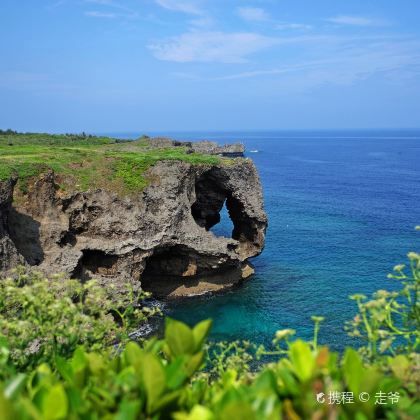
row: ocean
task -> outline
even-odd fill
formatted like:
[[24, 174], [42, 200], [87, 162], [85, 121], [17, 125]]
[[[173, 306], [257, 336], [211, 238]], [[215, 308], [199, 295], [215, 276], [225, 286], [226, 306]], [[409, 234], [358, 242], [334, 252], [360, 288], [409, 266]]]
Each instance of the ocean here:
[[[370, 294], [379, 289], [396, 289], [397, 281], [386, 278], [395, 264], [405, 262], [407, 251], [420, 251], [420, 233], [413, 228], [420, 223], [420, 130], [387, 130], [317, 131], [301, 130], [296, 131], [197, 132], [174, 132], [146, 133], [150, 135], [164, 135], [183, 140], [213, 140], [223, 144], [239, 140], [246, 145], [246, 156], [252, 158], [258, 168], [264, 192], [265, 208], [269, 221], [265, 249], [261, 255], [253, 259], [256, 274], [241, 286], [221, 295], [197, 297], [165, 304], [164, 310], [167, 315], [184, 321], [191, 325], [203, 319], [212, 318], [214, 322], [211, 338], [217, 340], [250, 340], [268, 345], [277, 329], [294, 328], [300, 338], [311, 339], [313, 329], [311, 315], [325, 316], [320, 333], [320, 342], [329, 344], [333, 349], [340, 350], [352, 342], [344, 330], [344, 323], [356, 314], [356, 305], [347, 297], [355, 293]], [[216, 234], [231, 234], [231, 222], [224, 210], [221, 223], [214, 228]], [[121, 137], [134, 138], [141, 133], [106, 133]]]

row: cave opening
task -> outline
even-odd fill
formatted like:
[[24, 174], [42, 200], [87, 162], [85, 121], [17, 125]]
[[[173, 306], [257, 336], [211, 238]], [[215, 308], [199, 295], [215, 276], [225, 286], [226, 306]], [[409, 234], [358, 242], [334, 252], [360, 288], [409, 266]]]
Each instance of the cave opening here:
[[15, 245], [18, 252], [24, 257], [26, 262], [32, 266], [36, 266], [42, 263], [44, 259], [44, 253], [40, 239], [40, 235], [41, 224], [31, 216], [22, 212], [12, 208], [9, 214], [9, 234], [11, 239]]
[[152, 255], [147, 258], [145, 268], [141, 275], [142, 289], [153, 293], [159, 295], [168, 293], [167, 288], [175, 288], [190, 281], [199, 274], [198, 271], [196, 258], [187, 247], [179, 245], [156, 248]]
[[234, 260], [228, 260], [222, 265], [220, 265], [219, 256], [200, 254], [185, 245], [170, 245], [154, 249], [152, 254], [147, 258], [144, 269], [141, 275], [141, 288], [145, 291], [150, 292], [156, 297], [166, 298], [173, 295], [182, 296], [196, 295], [207, 292], [209, 290], [216, 291], [236, 281], [238, 277], [238, 263]]
[[220, 218], [218, 223], [213, 226], [209, 229], [213, 234], [219, 237], [232, 237], [233, 235], [234, 225], [227, 208], [227, 200], [225, 200], [222, 208], [219, 213]]
[[110, 255], [100, 250], [83, 250], [82, 255], [71, 277], [84, 281], [92, 279], [95, 275], [108, 276], [112, 276], [117, 274], [117, 267], [118, 257], [114, 255]]
[[230, 209], [230, 205], [232, 201], [232, 194], [223, 186], [223, 178], [216, 168], [203, 173], [196, 181], [195, 186], [195, 192], [196, 200], [192, 205], [191, 212], [197, 224], [202, 227], [211, 232], [217, 236], [228, 237], [232, 237], [235, 227], [235, 222], [232, 217]]
[[[224, 172], [218, 168], [213, 168], [201, 174], [196, 180], [195, 185], [195, 201], [191, 207], [191, 212], [197, 224], [202, 227], [218, 236], [229, 237], [239, 242], [237, 250], [243, 257], [247, 257], [257, 255], [260, 251], [261, 245], [264, 240], [264, 234], [255, 218], [246, 210], [244, 203], [237, 196], [233, 190]], [[252, 194], [251, 190], [246, 194]]]

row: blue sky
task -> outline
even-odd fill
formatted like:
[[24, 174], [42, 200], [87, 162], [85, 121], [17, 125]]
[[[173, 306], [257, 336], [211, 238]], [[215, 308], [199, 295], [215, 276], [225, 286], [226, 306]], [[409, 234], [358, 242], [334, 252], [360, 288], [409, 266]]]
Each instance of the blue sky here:
[[0, 128], [40, 131], [118, 131], [236, 129], [420, 127], [420, 1], [414, 0], [148, 0], [0, 0]]

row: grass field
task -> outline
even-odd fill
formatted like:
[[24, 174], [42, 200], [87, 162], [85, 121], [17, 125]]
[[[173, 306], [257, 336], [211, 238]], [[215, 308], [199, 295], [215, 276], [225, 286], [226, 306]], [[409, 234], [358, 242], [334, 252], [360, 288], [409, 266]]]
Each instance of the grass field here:
[[60, 187], [64, 192], [83, 191], [90, 189], [104, 188], [123, 194], [129, 194], [141, 190], [147, 185], [148, 181], [144, 175], [145, 171], [160, 160], [177, 160], [184, 161], [194, 164], [218, 164], [222, 159], [214, 156], [193, 153], [189, 155], [183, 147], [177, 147], [162, 149], [150, 148], [146, 139], [142, 138], [135, 141], [122, 141], [112, 138], [81, 135], [53, 135], [49, 134], [17, 133], [6, 134], [3, 131], [0, 135], [0, 180], [4, 180], [15, 174], [19, 176], [18, 187], [22, 193], [27, 193], [29, 181], [49, 169], [53, 169], [57, 176]]

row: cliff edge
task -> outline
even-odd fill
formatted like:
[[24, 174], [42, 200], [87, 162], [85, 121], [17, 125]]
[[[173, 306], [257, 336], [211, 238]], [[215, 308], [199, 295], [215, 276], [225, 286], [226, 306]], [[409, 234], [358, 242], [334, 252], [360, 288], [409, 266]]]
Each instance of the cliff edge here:
[[[18, 178], [12, 177], [0, 182], [0, 270], [6, 270], [21, 262], [46, 272], [64, 272], [71, 277], [83, 280], [96, 278], [101, 282], [113, 282], [117, 288], [120, 278], [129, 279], [135, 285], [164, 297], [178, 297], [222, 290], [239, 282], [254, 272], [247, 259], [258, 255], [263, 250], [267, 220], [263, 207], [262, 189], [257, 171], [252, 161], [244, 157], [220, 158], [215, 163], [201, 163], [180, 159], [161, 159], [148, 166], [142, 175], [146, 181], [144, 188], [128, 195], [121, 194], [105, 187], [84, 191], [62, 191], [63, 175], [49, 168], [29, 179], [24, 193], [15, 187]], [[200, 153], [222, 156], [232, 153], [236, 156], [243, 154], [239, 146], [221, 149], [213, 144], [161, 144], [149, 142], [147, 147], [184, 148], [188, 154], [200, 149]], [[209, 230], [220, 221], [220, 212], [225, 204], [234, 227], [231, 237], [218, 237]], [[133, 153], [130, 143], [123, 143], [124, 153]]]

